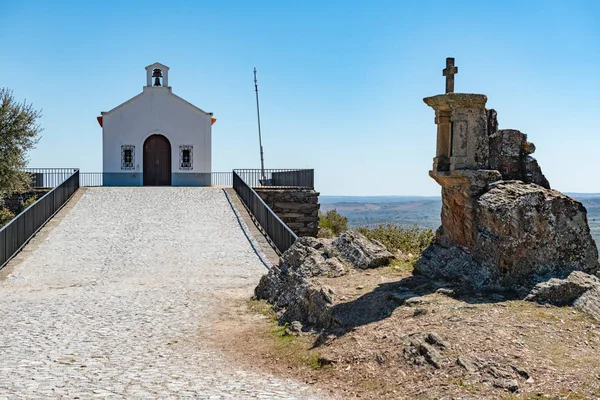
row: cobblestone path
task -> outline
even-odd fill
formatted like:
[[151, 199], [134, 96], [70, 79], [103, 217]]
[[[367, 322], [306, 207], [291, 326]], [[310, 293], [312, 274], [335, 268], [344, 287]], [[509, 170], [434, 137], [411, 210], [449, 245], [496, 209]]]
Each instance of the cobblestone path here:
[[202, 339], [211, 333], [211, 320], [228, 294], [250, 296], [259, 278], [266, 270], [245, 237], [223, 192], [213, 188], [93, 188], [88, 190], [74, 207], [30, 256], [23, 261], [5, 281], [0, 281], [0, 399], [70, 398], [163, 399], [172, 398], [283, 399], [320, 397], [302, 384], [237, 368]]

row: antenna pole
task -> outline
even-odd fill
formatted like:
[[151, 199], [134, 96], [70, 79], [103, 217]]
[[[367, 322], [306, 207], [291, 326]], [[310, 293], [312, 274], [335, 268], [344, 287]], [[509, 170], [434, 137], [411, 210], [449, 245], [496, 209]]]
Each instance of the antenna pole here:
[[264, 182], [266, 179], [264, 169], [264, 158], [262, 142], [261, 133], [260, 113], [259, 106], [259, 101], [257, 81], [257, 71], [254, 67], [254, 79], [256, 98], [257, 114], [258, 124], [259, 144], [260, 148], [261, 168], [261, 180]]

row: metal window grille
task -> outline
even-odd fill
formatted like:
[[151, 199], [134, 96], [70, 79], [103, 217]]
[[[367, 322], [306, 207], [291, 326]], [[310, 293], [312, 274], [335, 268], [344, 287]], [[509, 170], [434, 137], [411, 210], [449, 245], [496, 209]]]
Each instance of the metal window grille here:
[[121, 170], [131, 170], [135, 169], [135, 146], [131, 145], [125, 145], [121, 147], [121, 155], [122, 163]]
[[183, 170], [189, 170], [193, 169], [193, 146], [189, 146], [188, 145], [184, 146], [180, 146], [180, 169]]

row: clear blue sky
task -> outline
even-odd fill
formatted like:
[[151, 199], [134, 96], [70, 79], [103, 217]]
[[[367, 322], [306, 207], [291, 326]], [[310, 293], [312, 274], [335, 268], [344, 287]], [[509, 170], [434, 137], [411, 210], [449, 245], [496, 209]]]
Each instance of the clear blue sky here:
[[36, 167], [78, 166], [82, 171], [101, 171], [101, 130], [95, 117], [141, 92], [145, 79], [144, 67], [156, 61], [170, 66], [170, 83], [175, 93], [219, 118], [213, 129], [213, 171], [259, 167], [252, 68], [258, 68], [266, 168], [307, 167], [316, 168], [316, 188], [326, 195], [437, 195], [440, 187], [428, 176], [435, 150], [435, 128], [432, 111], [421, 98], [443, 92], [445, 57], [454, 56], [459, 69], [455, 91], [487, 94], [489, 107], [497, 109], [501, 128], [515, 128], [527, 133], [537, 147], [536, 156], [553, 187], [568, 192], [600, 192], [600, 5], [598, 1], [348, 1], [162, 1], [0, 1], [0, 33], [2, 37], [0, 85], [13, 89], [18, 100], [25, 98], [43, 111], [43, 134], [38, 146], [31, 154], [30, 165]]

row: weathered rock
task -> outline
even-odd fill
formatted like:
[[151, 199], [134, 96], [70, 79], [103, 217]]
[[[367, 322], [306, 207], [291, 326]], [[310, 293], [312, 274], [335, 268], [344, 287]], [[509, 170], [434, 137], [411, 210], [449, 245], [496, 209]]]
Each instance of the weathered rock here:
[[500, 172], [503, 180], [520, 180], [526, 183], [535, 183], [545, 188], [550, 189], [549, 183], [543, 174], [536, 160], [529, 155], [534, 153], [536, 148], [534, 144], [527, 141], [527, 135], [517, 130], [511, 129], [497, 130], [489, 135], [490, 145], [490, 152], [489, 156], [490, 168]]
[[478, 369], [475, 363], [468, 357], [461, 355], [457, 357], [457, 365], [458, 365], [465, 369], [467, 372], [472, 373], [476, 372]]
[[579, 271], [575, 271], [570, 274], [567, 279], [561, 279], [553, 278], [545, 282], [540, 283], [535, 286], [524, 300], [532, 301], [544, 304], [550, 304], [558, 306], [570, 305], [576, 300], [589, 290], [595, 288], [600, 288], [600, 279], [585, 273]]
[[590, 234], [585, 209], [581, 203], [557, 191], [545, 189], [538, 185], [512, 181], [492, 184], [491, 189], [478, 198], [476, 205], [477, 225], [476, 245], [472, 250], [474, 259], [481, 264], [497, 268], [500, 281], [503, 286], [514, 287], [552, 277], [566, 277], [573, 271], [582, 271], [593, 274], [599, 270], [598, 255], [595, 243]]
[[302, 332], [303, 327], [301, 323], [298, 321], [292, 321], [290, 325], [290, 330], [294, 332], [298, 333]]
[[442, 339], [440, 335], [434, 332], [431, 332], [426, 335], [425, 340], [428, 344], [436, 345], [444, 349], [449, 348], [449, 343]]
[[332, 243], [338, 252], [338, 256], [344, 261], [361, 269], [374, 268], [388, 264], [393, 258], [393, 254], [388, 251], [384, 245], [374, 240], [370, 240], [355, 231], [347, 231], [341, 235]]
[[461, 286], [479, 290], [487, 286], [494, 285], [526, 293], [537, 283], [552, 277], [564, 278], [574, 271], [582, 271], [594, 275], [599, 269], [597, 248], [590, 234], [585, 209], [581, 203], [559, 192], [519, 181], [499, 181], [489, 185], [489, 190], [476, 198], [474, 202], [472, 226], [473, 240], [465, 246], [456, 246], [457, 241], [446, 238], [445, 229], [440, 231], [434, 243], [423, 252], [422, 256], [415, 264], [415, 271], [426, 276], [445, 279]]
[[[320, 327], [335, 327], [336, 321], [332, 308], [335, 298], [335, 294], [331, 288], [324, 286], [318, 278], [333, 278], [338, 277], [346, 273], [348, 267], [361, 268], [370, 267], [381, 264], [387, 255], [380, 248], [381, 244], [370, 240], [355, 232], [344, 234], [344, 240], [317, 239], [310, 237], [301, 237], [282, 255], [278, 266], [272, 268], [267, 275], [263, 276], [255, 290], [256, 298], [266, 300], [278, 310], [277, 315], [279, 321], [290, 323], [294, 321]], [[340, 260], [340, 256], [344, 256], [345, 264]]]
[[427, 333], [417, 333], [409, 336], [405, 339], [406, 343], [403, 349], [403, 354], [406, 359], [416, 365], [420, 365], [421, 366], [429, 364], [437, 369], [441, 368], [444, 358], [434, 346], [426, 342]]
[[490, 135], [491, 134], [495, 133], [498, 129], [498, 125], [497, 114], [496, 110], [492, 109], [486, 109], [487, 121], [487, 131]]
[[436, 290], [436, 293], [445, 295], [446, 296], [451, 297], [455, 297], [456, 295], [456, 290], [448, 288], [440, 288]]
[[511, 380], [495, 380], [492, 382], [494, 387], [504, 389], [510, 392], [517, 392], [519, 388], [517, 380], [513, 379], [509, 379]]
[[467, 291], [478, 290], [497, 281], [498, 279], [498, 272], [496, 268], [492, 267], [486, 267], [475, 261], [472, 255], [466, 252], [464, 248], [456, 245], [448, 245], [448, 243], [444, 243], [444, 239], [436, 239], [436, 241], [423, 252], [421, 257], [415, 262], [414, 267], [415, 273], [432, 278], [437, 278], [449, 281]]
[[487, 190], [489, 184], [501, 180], [503, 176], [497, 171], [493, 170], [485, 171], [458, 170], [442, 174], [443, 173], [430, 174], [442, 187], [442, 202], [441, 219], [444, 233], [452, 244], [457, 244], [466, 248], [472, 248], [475, 243], [475, 230], [476, 224], [474, 211], [476, 199]]
[[527, 296], [525, 300], [538, 302], [544, 304], [550, 304], [558, 306], [572, 305], [582, 311], [588, 314], [600, 322], [600, 279], [596, 277], [579, 271], [575, 271], [569, 275], [567, 279], [558, 279], [554, 278], [536, 285]]
[[298, 321], [306, 321], [310, 323], [327, 322], [329, 317], [328, 310], [332, 301], [330, 292], [326, 289], [312, 283], [311, 278], [319, 276], [338, 276], [344, 272], [340, 262], [328, 258], [330, 247], [325, 241], [303, 236], [297, 240], [295, 244], [282, 255], [279, 266], [273, 267], [268, 274], [263, 276], [255, 290], [255, 296], [259, 299], [265, 299], [278, 308], [284, 311], [278, 315], [280, 319], [287, 322]]
[[600, 287], [596, 287], [589, 290], [583, 294], [576, 300], [575, 300], [573, 305], [577, 308], [593, 317], [600, 323]]

